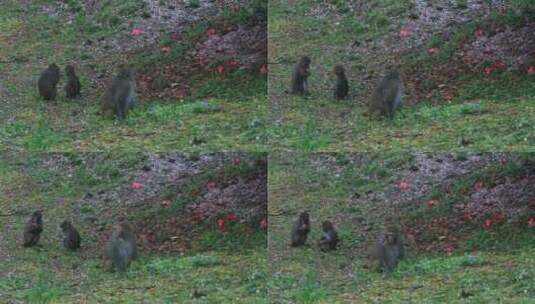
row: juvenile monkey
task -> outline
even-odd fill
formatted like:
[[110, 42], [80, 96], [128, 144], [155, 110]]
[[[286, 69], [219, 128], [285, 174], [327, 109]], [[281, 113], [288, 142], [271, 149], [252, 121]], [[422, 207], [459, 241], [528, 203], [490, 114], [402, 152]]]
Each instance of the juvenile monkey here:
[[318, 244], [321, 250], [325, 251], [328, 250], [335, 250], [337, 246], [338, 240], [337, 232], [336, 231], [333, 225], [330, 221], [324, 221], [322, 224], [323, 234]]
[[295, 247], [304, 245], [307, 239], [308, 234], [310, 231], [310, 221], [308, 212], [305, 211], [300, 214], [298, 219], [294, 225], [292, 232], [291, 239], [291, 246]]
[[394, 69], [390, 69], [390, 72], [384, 77], [375, 91], [369, 104], [369, 111], [372, 116], [378, 114], [383, 115], [392, 120], [394, 117], [395, 112], [401, 104], [402, 95], [403, 93], [403, 86], [398, 71]]
[[121, 68], [117, 76], [113, 79], [112, 83], [103, 96], [101, 102], [101, 108], [102, 114], [106, 115], [115, 114], [120, 119], [126, 118], [129, 109], [134, 108], [136, 101], [136, 85], [134, 77], [135, 72], [133, 68]]
[[400, 260], [404, 258], [404, 247], [402, 238], [400, 233], [398, 229], [392, 229], [382, 234], [377, 238], [375, 246], [375, 255], [378, 260], [379, 264], [379, 269], [386, 273], [391, 273], [398, 264]]
[[40, 235], [43, 230], [42, 213], [40, 210], [35, 210], [32, 215], [28, 222], [26, 224], [24, 231], [24, 239], [23, 246], [28, 247], [36, 245], [40, 239]]
[[49, 67], [42, 72], [38, 80], [38, 90], [40, 95], [46, 100], [55, 100], [57, 93], [57, 85], [59, 81], [60, 76], [60, 72], [59, 68], [56, 64], [52, 63]]
[[137, 248], [136, 239], [131, 226], [128, 222], [123, 221], [115, 227], [113, 232], [104, 249], [104, 255], [107, 260], [111, 261], [111, 268], [115, 268], [122, 272], [124, 272], [132, 260], [137, 258]]
[[70, 222], [65, 220], [65, 221], [61, 223], [60, 227], [62, 230], [64, 234], [64, 238], [63, 243], [64, 247], [68, 249], [73, 250], [80, 248], [81, 238], [79, 233], [76, 229]]
[[80, 92], [81, 86], [80, 82], [77, 76], [76, 76], [74, 67], [71, 65], [67, 65], [65, 68], [65, 72], [67, 76], [67, 83], [65, 86], [66, 97], [69, 98], [75, 98], [79, 96], [80, 96]]
[[334, 90], [334, 97], [337, 101], [338, 100], [346, 99], [348, 96], [349, 87], [347, 78], [345, 74], [345, 70], [343, 66], [340, 64], [334, 66], [333, 73], [335, 74], [336, 78], [336, 82]]
[[291, 88], [291, 94], [300, 95], [304, 95], [308, 93], [308, 80], [306, 79], [310, 76], [309, 67], [310, 69], [311, 60], [308, 56], [303, 56], [297, 64], [295, 65], [292, 77]]

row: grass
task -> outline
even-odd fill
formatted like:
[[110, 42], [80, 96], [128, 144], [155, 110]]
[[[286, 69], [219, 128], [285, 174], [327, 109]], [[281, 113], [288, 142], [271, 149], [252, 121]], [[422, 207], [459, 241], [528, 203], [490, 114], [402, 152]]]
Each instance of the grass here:
[[[160, 151], [179, 150], [183, 151], [230, 150], [257, 151], [264, 150], [266, 137], [263, 127], [266, 123], [266, 76], [238, 71], [224, 77], [213, 75], [190, 75], [194, 80], [191, 95], [183, 100], [143, 100], [125, 123], [104, 118], [98, 114], [100, 97], [106, 84], [96, 78], [115, 73], [114, 64], [125, 60], [124, 56], [110, 51], [100, 54], [85, 47], [86, 40], [96, 42], [102, 39], [129, 32], [135, 26], [130, 22], [147, 10], [142, 0], [125, 1], [107, 1], [90, 18], [77, 8], [83, 4], [78, 1], [69, 1], [63, 10], [58, 8], [58, 14], [42, 13], [45, 7], [54, 5], [55, 1], [34, 1], [25, 5], [14, 0], [5, 2], [0, 17], [0, 65], [6, 80], [2, 85], [0, 119], [4, 122], [0, 128], [1, 144], [16, 150], [41, 151], [79, 151], [138, 150]], [[74, 101], [67, 100], [62, 93], [64, 79], [60, 80], [58, 99], [53, 103], [43, 101], [38, 96], [35, 84], [38, 74], [51, 62], [55, 62], [60, 66], [70, 63], [75, 63], [82, 85], [82, 98]], [[172, 50], [187, 51], [198, 36], [202, 26], [192, 25], [191, 31], [184, 33], [183, 45]], [[164, 64], [161, 56], [145, 62], [141, 54], [133, 57], [132, 62], [142, 70], [154, 68], [156, 63]], [[227, 22], [248, 22], [254, 15], [252, 10], [243, 10], [250, 13], [241, 19], [221, 19]], [[212, 108], [204, 109], [200, 106], [207, 101]], [[69, 26], [64, 26], [67, 18], [73, 18]], [[172, 59], [181, 54], [173, 54]]]
[[[148, 251], [145, 245], [141, 251], [140, 258], [132, 263], [124, 275], [105, 271], [101, 260], [101, 247], [118, 210], [126, 210], [130, 220], [142, 226], [146, 220], [158, 225], [157, 219], [163, 220], [185, 214], [188, 205], [175, 206], [166, 213], [143, 213], [152, 206], [148, 202], [141, 207], [128, 208], [132, 198], [124, 189], [147, 162], [147, 154], [129, 153], [122, 154], [80, 153], [49, 154], [37, 153], [28, 154], [2, 153], [0, 157], [0, 206], [1, 210], [0, 225], [3, 232], [0, 238], [0, 293], [4, 302], [45, 303], [135, 303], [140, 302], [163, 303], [267, 303], [266, 288], [267, 269], [266, 232], [247, 224], [231, 223], [223, 235], [214, 225], [200, 224], [188, 227], [188, 234], [177, 232], [177, 243], [184, 241], [191, 242], [191, 247], [180, 251]], [[234, 178], [249, 179], [259, 171], [253, 164], [264, 158], [258, 156], [242, 156], [240, 164], [231, 166], [223, 165], [219, 169], [202, 173], [203, 178], [190, 177], [185, 181], [186, 189], [197, 189], [208, 180], [220, 182]], [[38, 247], [24, 248], [21, 243], [22, 232], [29, 213], [36, 208], [44, 209], [44, 230]], [[68, 253], [62, 246], [59, 225], [64, 218], [70, 218], [82, 234], [82, 250]], [[111, 202], [98, 197], [107, 193], [118, 198]], [[176, 201], [183, 199], [180, 194], [176, 195]], [[197, 198], [184, 193], [191, 200]]]
[[[402, 261], [391, 275], [385, 277], [376, 271], [367, 256], [376, 231], [381, 229], [383, 220], [395, 209], [396, 215], [408, 224], [412, 214], [422, 226], [453, 211], [446, 209], [441, 213], [415, 214], [411, 206], [395, 207], [399, 191], [391, 189], [394, 184], [412, 171], [415, 157], [408, 153], [360, 154], [335, 153], [323, 154], [293, 153], [272, 153], [269, 162], [269, 204], [270, 228], [268, 238], [270, 263], [268, 284], [270, 291], [270, 300], [277, 303], [468, 303], [531, 303], [535, 298], [535, 269], [532, 231], [512, 223], [505, 223], [491, 232], [479, 226], [460, 226], [449, 232], [461, 240], [460, 246], [449, 255], [416, 247], [408, 241], [408, 258]], [[458, 194], [454, 200], [467, 199], [467, 192], [463, 195], [462, 187], [472, 187], [474, 181], [517, 177], [525, 172], [512, 162], [507, 164], [474, 171], [456, 180], [451, 191], [452, 195]], [[293, 222], [301, 210], [310, 210], [312, 227], [307, 246], [300, 248], [290, 248], [289, 235]], [[327, 219], [332, 220], [337, 228], [341, 239], [339, 250], [325, 253], [318, 250], [314, 242], [320, 238], [319, 223]], [[433, 187], [426, 195], [441, 194]], [[461, 152], [456, 158], [462, 159], [467, 156]], [[370, 194], [368, 200], [361, 197]]]
[[[271, 146], [286, 150], [329, 152], [344, 151], [383, 151], [387, 150], [442, 151], [532, 151], [535, 143], [534, 108], [535, 87], [532, 76], [527, 76], [514, 71], [497, 74], [487, 79], [482, 73], [464, 75], [456, 80], [457, 96], [450, 102], [438, 98], [419, 100], [405, 100], [406, 105], [391, 124], [383, 120], [374, 120], [366, 116], [368, 96], [375, 85], [375, 81], [364, 80], [361, 74], [365, 73], [373, 79], [378, 79], [384, 68], [386, 58], [378, 56], [384, 40], [398, 33], [410, 10], [410, 4], [406, 1], [372, 1], [366, 5], [366, 14], [351, 11], [349, 1], [332, 1], [329, 7], [317, 2], [298, 1], [289, 9], [284, 1], [270, 1], [268, 30], [269, 36], [268, 54], [270, 65], [269, 84], [270, 120], [278, 123], [267, 126], [268, 140]], [[406, 70], [411, 73], [406, 82], [420, 79], [416, 76], [431, 69], [435, 64], [449, 62], [464, 41], [473, 36], [473, 30], [479, 26], [512, 25], [533, 16], [528, 2], [522, 1], [514, 5], [524, 10], [512, 10], [506, 15], [498, 15], [457, 26], [451, 29], [452, 33], [449, 42], [442, 41], [439, 33], [429, 41], [429, 47], [441, 46], [439, 56], [429, 57], [423, 48], [396, 60], [406, 62]], [[305, 54], [312, 58], [310, 82], [311, 94], [304, 98], [287, 95], [292, 68], [298, 57]], [[336, 63], [344, 63], [351, 84], [350, 101], [343, 102], [335, 101], [331, 96], [333, 81], [331, 70]], [[362, 52], [347, 51], [356, 43], [365, 43], [369, 48]], [[458, 0], [457, 5], [463, 6], [463, 2]]]

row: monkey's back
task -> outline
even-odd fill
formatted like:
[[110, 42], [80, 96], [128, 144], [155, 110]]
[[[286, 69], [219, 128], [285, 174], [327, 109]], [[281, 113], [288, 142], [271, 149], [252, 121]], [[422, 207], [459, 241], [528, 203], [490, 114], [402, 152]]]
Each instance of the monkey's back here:
[[304, 71], [302, 71], [302, 68], [300, 63], [299, 63], [294, 66], [292, 78], [291, 83], [291, 94], [304, 95], [305, 91], [304, 82], [308, 76], [308, 72]]
[[76, 229], [74, 228], [72, 228], [71, 232], [67, 235], [63, 242], [64, 246], [69, 249], [76, 249], [80, 248], [81, 243], [81, 239], [80, 235]]
[[40, 96], [41, 96], [47, 100], [54, 100], [57, 94], [57, 90], [56, 86], [59, 81], [59, 74], [49, 69], [45, 69], [41, 74], [38, 80], [38, 88]]
[[335, 89], [335, 99], [339, 100], [344, 99], [348, 97], [349, 90], [349, 86], [348, 81], [344, 74], [340, 76], [338, 76], [337, 85]]
[[81, 86], [80, 82], [77, 76], [75, 75], [71, 75], [73, 76], [70, 76], [68, 81], [65, 87], [66, 96], [69, 98], [73, 98], [79, 96], [80, 96]]
[[39, 223], [35, 224], [31, 223], [26, 226], [24, 233], [24, 239], [23, 246], [27, 247], [31, 246], [36, 245], [40, 238], [40, 234], [43, 230], [42, 226], [42, 222], [40, 225]]
[[388, 115], [397, 109], [401, 104], [401, 99], [403, 87], [399, 78], [391, 78], [388, 76], [382, 79], [375, 91], [369, 104], [369, 112], [372, 114]]

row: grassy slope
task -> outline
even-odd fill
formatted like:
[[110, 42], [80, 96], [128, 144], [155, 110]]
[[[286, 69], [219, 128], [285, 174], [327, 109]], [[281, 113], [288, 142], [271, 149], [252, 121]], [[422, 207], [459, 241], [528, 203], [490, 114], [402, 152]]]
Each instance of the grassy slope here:
[[[270, 65], [269, 86], [271, 120], [279, 123], [268, 128], [271, 141], [284, 149], [307, 151], [358, 151], [411, 149], [417, 151], [458, 151], [462, 150], [479, 151], [532, 151], [534, 144], [535, 91], [532, 79], [506, 75], [491, 82], [482, 79], [482, 75], [469, 76], [459, 89], [460, 95], [452, 104], [431, 105], [425, 100], [416, 106], [405, 106], [396, 118], [393, 125], [363, 116], [366, 111], [365, 93], [368, 89], [351, 79], [354, 73], [364, 67], [377, 73], [383, 69], [377, 57], [367, 58], [362, 55], [348, 53], [349, 46], [355, 41], [380, 41], [385, 35], [399, 32], [398, 17], [406, 18], [408, 5], [406, 1], [375, 1], [364, 20], [357, 21], [347, 12], [323, 5], [318, 2], [296, 1], [294, 6], [288, 7], [285, 1], [270, 1], [269, 22], [269, 59]], [[312, 57], [311, 96], [307, 98], [292, 97], [286, 93], [293, 64], [302, 53]], [[350, 93], [358, 98], [347, 102], [335, 102], [331, 96], [332, 66], [340, 61], [346, 65], [352, 87]], [[441, 59], [447, 62], [456, 46], [447, 45], [448, 55], [441, 54]], [[432, 62], [418, 61], [417, 67], [427, 69]], [[473, 142], [467, 146], [458, 145], [462, 138]], [[332, 1], [342, 7], [347, 4], [343, 1]], [[500, 88], [498, 95], [493, 87]], [[507, 85], [514, 82], [516, 86]], [[379, 44], [377, 52], [382, 48]]]
[[[388, 186], [399, 180], [401, 170], [408, 170], [412, 163], [410, 155], [394, 154], [372, 157], [362, 166], [346, 164], [343, 155], [335, 155], [340, 170], [333, 170], [322, 165], [318, 158], [300, 154], [281, 154], [270, 157], [269, 196], [270, 233], [268, 238], [270, 267], [269, 287], [271, 299], [277, 303], [517, 303], [531, 303], [535, 298], [535, 259], [533, 248], [532, 232], [513, 226], [506, 226], [501, 234], [489, 234], [479, 227], [460, 227], [455, 235], [464, 240], [471, 240], [471, 245], [461, 242], [461, 248], [473, 246], [480, 248], [476, 253], [477, 259], [471, 261], [469, 249], [459, 249], [450, 256], [428, 252], [419, 254], [409, 249], [409, 258], [401, 262], [391, 277], [387, 278], [372, 270], [366, 256], [373, 235], [387, 210], [392, 207], [376, 201], [356, 206], [351, 197], [354, 193], [383, 192]], [[301, 210], [310, 210], [313, 227], [308, 241], [312, 244], [320, 237], [319, 228], [320, 222], [325, 219], [333, 220], [343, 241], [338, 251], [323, 254], [314, 246], [295, 249], [288, 246], [290, 230], [297, 215]], [[403, 219], [414, 217], [414, 211], [402, 210], [399, 216]], [[429, 214], [423, 219], [420, 213], [419, 219], [430, 222], [440, 215]], [[463, 300], [460, 295], [463, 290], [473, 295]], [[452, 211], [448, 210], [441, 211], [447, 214]], [[519, 238], [509, 238], [512, 234]]]
[[[0, 119], [3, 123], [0, 129], [0, 144], [15, 148], [36, 151], [96, 151], [114, 149], [163, 151], [174, 150], [202, 151], [211, 150], [236, 150], [255, 151], [264, 149], [265, 136], [263, 130], [266, 108], [266, 80], [262, 77], [245, 82], [245, 78], [238, 78], [252, 94], [244, 97], [231, 86], [231, 82], [216, 77], [196, 86], [196, 90], [210, 92], [209, 96], [220, 95], [224, 97], [210, 99], [209, 103], [220, 111], [203, 111], [201, 104], [204, 96], [197, 97], [187, 103], [152, 100], [150, 104], [144, 103], [134, 111], [126, 123], [118, 123], [97, 115], [99, 100], [104, 88], [97, 86], [95, 73], [109, 75], [115, 73], [111, 66], [125, 59], [111, 49], [103, 51], [106, 55], [95, 54], [84, 50], [83, 43], [89, 39], [94, 41], [120, 31], [129, 32], [133, 26], [128, 21], [132, 16], [141, 14], [143, 10], [139, 8], [140, 0], [114, 1], [92, 19], [86, 19], [80, 11], [69, 25], [65, 25], [65, 16], [42, 13], [43, 4], [52, 5], [50, 1], [33, 1], [27, 4], [16, 1], [4, 1], [0, 15], [0, 68], [3, 74], [0, 95], [2, 104]], [[77, 66], [82, 85], [82, 99], [75, 101], [66, 101], [63, 90], [64, 74], [58, 89], [59, 97], [55, 104], [47, 103], [38, 98], [36, 83], [39, 72], [51, 62], [55, 62], [63, 69], [64, 65], [72, 62]], [[119, 19], [113, 18], [116, 10], [123, 12]], [[231, 96], [225, 92], [235, 92]]]
[[[123, 209], [123, 204], [113, 204], [99, 211], [99, 205], [88, 205], [83, 198], [86, 193], [108, 192], [130, 181], [129, 171], [142, 165], [142, 157], [137, 154], [127, 154], [123, 156], [112, 156], [92, 167], [86, 163], [73, 161], [77, 166], [69, 174], [44, 166], [39, 155], [25, 158], [23, 171], [18, 157], [4, 155], [0, 165], [0, 208], [4, 214], [17, 210], [25, 213], [0, 217], [0, 227], [3, 232], [0, 237], [0, 299], [10, 303], [137, 303], [141, 302], [160, 303], [267, 303], [265, 281], [267, 273], [266, 254], [266, 233], [260, 232], [251, 234], [239, 233], [231, 237], [224, 237], [210, 229], [195, 235], [194, 247], [183, 254], [149, 254], [142, 252], [140, 259], [132, 264], [124, 277], [117, 274], [103, 271], [99, 243], [101, 236], [107, 229], [91, 223], [90, 217], [96, 217], [99, 223], [112, 223], [112, 208]], [[44, 232], [40, 241], [42, 246], [34, 248], [23, 248], [20, 242], [28, 212], [36, 208], [44, 208]], [[63, 218], [71, 218], [83, 237], [82, 250], [72, 253], [62, 247], [59, 225]], [[140, 213], [129, 216], [140, 217]], [[174, 207], [173, 212], [181, 212]], [[214, 239], [214, 232], [219, 236]]]

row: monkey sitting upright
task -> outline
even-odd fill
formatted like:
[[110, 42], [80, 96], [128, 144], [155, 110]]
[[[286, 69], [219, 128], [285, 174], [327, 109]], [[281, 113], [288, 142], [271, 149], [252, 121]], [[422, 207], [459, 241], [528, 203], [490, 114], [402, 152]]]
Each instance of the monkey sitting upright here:
[[347, 99], [349, 90], [349, 86], [347, 78], [345, 74], [345, 70], [343, 66], [339, 64], [334, 67], [333, 71], [336, 77], [336, 82], [334, 90], [334, 97], [336, 100], [340, 100]]
[[38, 90], [40, 95], [46, 100], [55, 100], [57, 93], [57, 85], [59, 81], [60, 77], [60, 72], [59, 68], [56, 64], [52, 63], [49, 67], [42, 72], [38, 80]]
[[383, 78], [373, 95], [369, 104], [369, 111], [372, 116], [378, 114], [386, 116], [388, 119], [393, 120], [395, 112], [401, 104], [403, 90], [403, 86], [398, 71], [392, 68], [391, 68], [388, 74]]
[[115, 114], [120, 119], [127, 118], [128, 110], [134, 107], [136, 103], [136, 92], [135, 73], [133, 68], [121, 68], [117, 76], [113, 79], [112, 83], [103, 96], [101, 102], [101, 110], [103, 115]]
[[32, 215], [28, 222], [26, 224], [24, 231], [24, 239], [23, 246], [28, 247], [36, 245], [40, 239], [40, 235], [43, 230], [42, 213], [40, 210], [35, 210]]
[[65, 72], [67, 76], [67, 83], [65, 86], [66, 97], [69, 98], [75, 98], [80, 96], [80, 93], [81, 85], [79, 80], [75, 73], [74, 67], [71, 65], [67, 65], [65, 68]]
[[308, 235], [310, 231], [310, 221], [308, 212], [305, 211], [300, 214], [298, 219], [294, 225], [291, 236], [291, 246], [295, 247], [305, 245]]
[[392, 272], [398, 264], [400, 260], [404, 258], [404, 247], [402, 238], [400, 233], [398, 229], [390, 229], [390, 230], [380, 235], [376, 241], [375, 250], [375, 255], [378, 260], [379, 264], [379, 270], [388, 273]]
[[111, 262], [111, 268], [115, 268], [122, 272], [124, 272], [132, 260], [137, 259], [137, 247], [135, 235], [131, 226], [127, 221], [121, 221], [114, 229], [112, 235], [105, 246], [104, 251], [104, 257]]
[[65, 221], [61, 223], [60, 227], [62, 230], [64, 234], [64, 238], [63, 243], [64, 247], [71, 250], [75, 250], [79, 248], [80, 248], [81, 238], [79, 233], [73, 225], [68, 221]]
[[322, 224], [323, 234], [321, 238], [318, 243], [319, 246], [321, 250], [325, 251], [330, 250], [336, 250], [338, 239], [337, 233], [333, 225], [330, 221], [324, 221]]
[[303, 56], [297, 64], [295, 65], [292, 77], [291, 86], [291, 91], [290, 89], [291, 94], [300, 95], [304, 95], [308, 93], [308, 82], [307, 78], [310, 76], [309, 67], [310, 69], [311, 60], [308, 56]]

